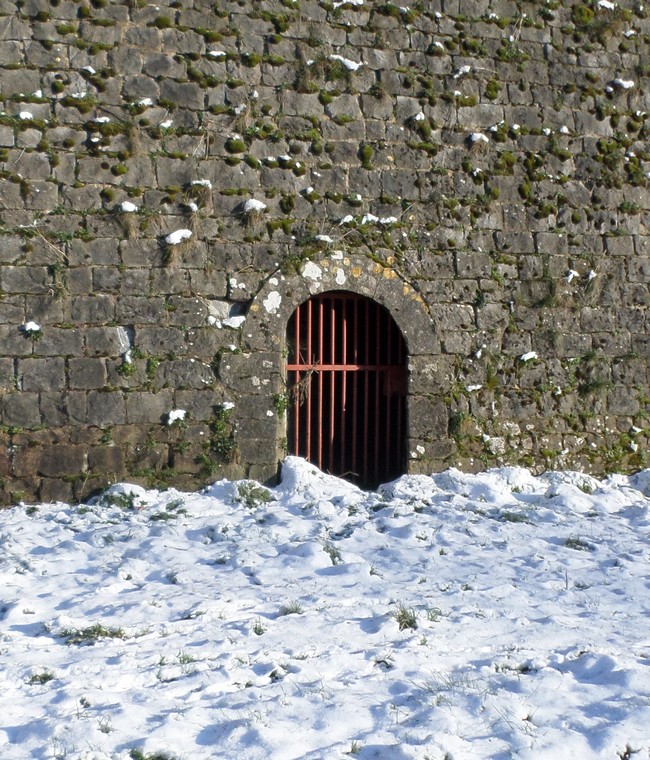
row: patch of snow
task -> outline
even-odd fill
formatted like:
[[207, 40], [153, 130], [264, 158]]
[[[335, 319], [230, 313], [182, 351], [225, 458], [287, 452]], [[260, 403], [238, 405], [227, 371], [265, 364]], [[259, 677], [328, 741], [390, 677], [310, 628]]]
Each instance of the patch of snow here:
[[221, 404], [222, 409], [223, 409], [227, 411], [232, 409], [236, 406], [233, 402], [225, 401]]
[[32, 113], [28, 111], [20, 111], [19, 116], [20, 120], [33, 120], [33, 117], [34, 118]]
[[158, 126], [163, 129], [167, 129], [171, 127], [173, 124], [173, 119], [169, 119], [162, 122]]
[[612, 2], [609, 0], [598, 0], [598, 7], [602, 9], [609, 10], [615, 10], [616, 6], [616, 3]]
[[479, 132], [474, 132], [470, 134], [470, 140], [472, 143], [483, 142], [488, 143], [489, 141], [488, 137], [484, 134]]
[[314, 239], [317, 241], [327, 243], [325, 244], [330, 244], [334, 243], [334, 241], [331, 237], [327, 235], [319, 234], [320, 235], [316, 235]]
[[126, 200], [120, 204], [120, 208], [122, 212], [127, 213], [134, 213], [138, 211], [138, 206], [131, 202]]
[[[433, 475], [405, 475], [368, 493], [293, 456], [283, 461], [280, 485], [270, 489], [252, 480], [219, 480], [201, 493], [155, 490], [118, 482], [89, 504], [19, 505], [3, 511], [0, 676], [4, 729], [0, 736], [3, 760], [63, 756], [85, 760], [126, 759], [131, 747], [150, 757], [332, 760], [349, 756], [351, 746], [360, 747], [359, 757], [408, 760], [427, 757], [613, 760], [631, 747], [641, 757], [650, 754], [648, 660], [650, 470], [598, 479], [581, 473], [556, 471], [537, 477], [521, 467], [504, 467], [473, 475], [453, 469]], [[414, 461], [426, 456], [424, 445], [408, 450]], [[486, 446], [500, 450], [503, 438], [487, 436]]]
[[574, 270], [569, 270], [568, 275], [567, 273], [566, 279], [567, 283], [571, 283], [573, 279], [580, 276], [578, 272]]
[[527, 362], [535, 359], [539, 357], [535, 351], [531, 351], [526, 353], [525, 353], [519, 357], [520, 361], [525, 362]]
[[253, 198], [246, 201], [244, 205], [244, 212], [248, 213], [263, 212], [268, 206], [263, 202]]
[[28, 334], [33, 334], [37, 333], [41, 331], [41, 326], [34, 321], [29, 321], [20, 326], [22, 331]]
[[219, 50], [211, 50], [207, 52], [207, 55], [214, 58], [225, 58], [227, 54], [223, 51]]
[[167, 418], [167, 425], [171, 426], [175, 423], [185, 420], [187, 412], [183, 409], [174, 409], [168, 413]]
[[191, 230], [187, 229], [181, 229], [167, 235], [165, 238], [165, 242], [169, 245], [177, 245], [191, 238], [193, 234]]
[[362, 61], [358, 63], [349, 59], [347, 59], [339, 55], [330, 55], [329, 58], [330, 60], [337, 61], [341, 62], [346, 69], [350, 71], [355, 71], [364, 65]]
[[212, 189], [212, 184], [210, 180], [206, 179], [201, 179], [199, 180], [195, 180], [190, 183], [193, 186], [198, 186], [205, 187], [209, 189]]

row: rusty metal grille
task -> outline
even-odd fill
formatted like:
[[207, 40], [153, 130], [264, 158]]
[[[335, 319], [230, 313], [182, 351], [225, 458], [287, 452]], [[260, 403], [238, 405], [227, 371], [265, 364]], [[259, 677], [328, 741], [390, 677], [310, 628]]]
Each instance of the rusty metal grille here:
[[334, 291], [315, 296], [299, 306], [290, 319], [287, 328], [288, 360], [286, 369], [289, 392], [288, 425], [288, 447], [291, 454], [303, 457], [323, 470], [370, 488], [404, 473], [405, 466], [405, 443], [407, 375], [405, 342], [396, 324], [386, 309], [370, 299], [344, 291]]

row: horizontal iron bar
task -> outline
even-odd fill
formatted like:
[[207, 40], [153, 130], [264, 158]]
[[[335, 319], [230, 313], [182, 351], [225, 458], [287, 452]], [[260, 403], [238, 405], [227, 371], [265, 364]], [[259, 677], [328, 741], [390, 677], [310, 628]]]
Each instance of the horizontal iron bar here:
[[322, 370], [327, 371], [384, 371], [397, 368], [402, 369], [399, 365], [391, 364], [376, 364], [371, 365], [353, 364], [286, 364], [286, 371], [302, 371], [309, 370], [318, 371]]

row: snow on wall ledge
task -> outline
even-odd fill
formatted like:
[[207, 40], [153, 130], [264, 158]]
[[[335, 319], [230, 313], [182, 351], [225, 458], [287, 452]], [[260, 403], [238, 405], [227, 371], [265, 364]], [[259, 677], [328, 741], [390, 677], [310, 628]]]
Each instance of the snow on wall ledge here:
[[[649, 379], [648, 113], [650, 22], [639, 3], [548, 3], [450, 0], [406, 5], [314, 2], [189, 2], [178, 8], [117, 2], [45, 4], [2, 3], [0, 151], [0, 502], [83, 498], [116, 479], [192, 487], [220, 476], [271, 477], [284, 453], [281, 407], [285, 326], [290, 310], [314, 293], [343, 287], [377, 299], [393, 313], [409, 344], [409, 471], [432, 471], [451, 465], [471, 470], [510, 462], [541, 469], [559, 466], [596, 472], [639, 469], [647, 460]], [[168, 424], [175, 409], [187, 413]]]

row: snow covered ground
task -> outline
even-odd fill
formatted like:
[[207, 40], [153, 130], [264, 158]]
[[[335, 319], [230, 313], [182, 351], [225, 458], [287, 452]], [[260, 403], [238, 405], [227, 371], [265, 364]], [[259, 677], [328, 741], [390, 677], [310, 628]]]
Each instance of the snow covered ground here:
[[514, 467], [471, 476], [452, 470], [432, 477], [406, 476], [374, 493], [363, 492], [292, 457], [285, 462], [282, 484], [270, 491], [250, 481], [220, 482], [200, 494], [146, 491], [137, 487], [114, 486], [96, 505], [21, 505], [2, 512], [0, 530], [0, 758], [166, 759], [321, 760], [350, 757], [385, 760], [649, 758], [650, 750], [650, 471], [598, 481], [580, 473], [551, 473], [539, 478]]

